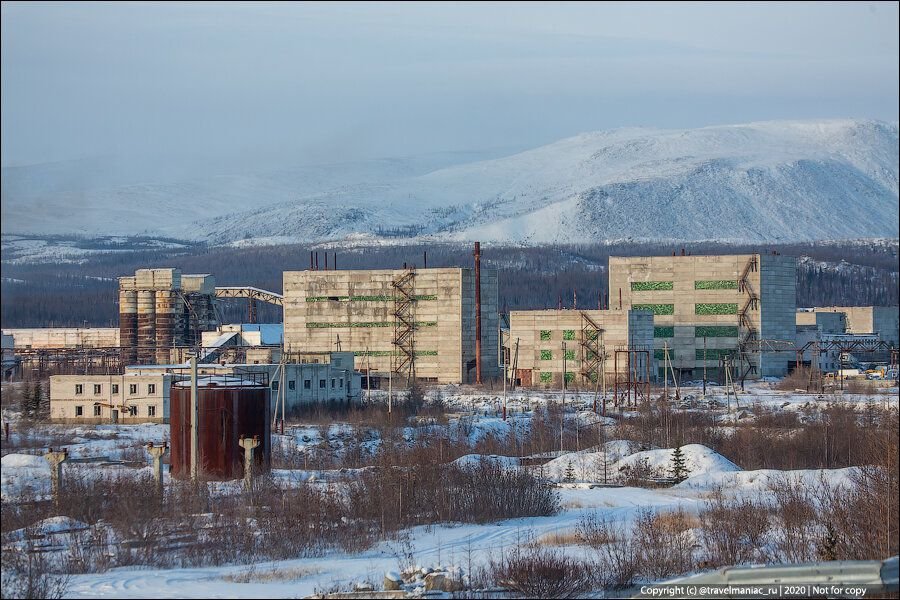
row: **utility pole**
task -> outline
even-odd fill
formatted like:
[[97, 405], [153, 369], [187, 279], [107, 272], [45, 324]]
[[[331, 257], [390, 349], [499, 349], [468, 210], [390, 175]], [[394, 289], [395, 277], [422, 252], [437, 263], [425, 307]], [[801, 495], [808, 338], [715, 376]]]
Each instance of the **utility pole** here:
[[707, 336], [704, 336], [704, 352], [703, 357], [704, 355], [703, 374], [703, 393], [704, 399], [706, 395], [707, 373]]
[[566, 360], [566, 344], [564, 340], [562, 343], [563, 360], [562, 379], [562, 404], [565, 408], [566, 394], [566, 367], [567, 369]]
[[664, 398], [667, 403], [668, 401], [668, 366], [669, 358], [668, 349], [668, 345], [667, 340], [664, 344]]
[[191, 461], [190, 468], [192, 481], [197, 482], [199, 473], [198, 447], [199, 449], [199, 410], [198, 393], [197, 370], [197, 355], [195, 354], [190, 358], [191, 380], [190, 406], [191, 422], [191, 452], [190, 457]]
[[504, 422], [507, 418], [507, 367], [506, 362], [504, 359], [503, 370], [503, 401], [502, 416]]
[[367, 405], [371, 400], [371, 385], [370, 374], [371, 370], [370, 357], [370, 353], [367, 345], [366, 352], [367, 363], [366, 372], [366, 379], [367, 387], [366, 397]]

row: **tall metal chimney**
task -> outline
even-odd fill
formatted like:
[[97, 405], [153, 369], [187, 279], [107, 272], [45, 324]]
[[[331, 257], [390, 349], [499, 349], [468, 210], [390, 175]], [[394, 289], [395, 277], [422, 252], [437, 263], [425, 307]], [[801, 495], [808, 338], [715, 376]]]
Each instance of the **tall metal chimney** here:
[[482, 309], [481, 302], [481, 275], [480, 260], [481, 256], [480, 249], [480, 242], [476, 241], [474, 247], [475, 290], [475, 342], [476, 364], [476, 384], [482, 384], [482, 360], [481, 345], [482, 341], [481, 336], [481, 313]]

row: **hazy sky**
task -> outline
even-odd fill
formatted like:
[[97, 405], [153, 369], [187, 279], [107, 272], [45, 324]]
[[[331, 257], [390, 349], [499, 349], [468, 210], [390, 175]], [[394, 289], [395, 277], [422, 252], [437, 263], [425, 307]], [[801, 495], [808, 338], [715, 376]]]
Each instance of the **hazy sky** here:
[[787, 118], [860, 117], [893, 120], [898, 119], [898, 3], [814, 4], [560, 4], [312, 4], [61, 4], [4, 2], [2, 6], [2, 162], [4, 166], [100, 156], [163, 157], [164, 161], [257, 166], [345, 160], [446, 150], [534, 146], [584, 131], [634, 125], [681, 127]]

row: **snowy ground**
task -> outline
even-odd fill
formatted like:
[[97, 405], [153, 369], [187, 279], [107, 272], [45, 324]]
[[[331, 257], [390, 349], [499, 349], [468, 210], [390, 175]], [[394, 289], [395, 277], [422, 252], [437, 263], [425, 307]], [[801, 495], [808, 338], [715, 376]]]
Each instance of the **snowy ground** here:
[[[603, 464], [611, 473], [640, 462], [664, 470], [671, 461], [672, 449], [641, 450], [636, 443], [616, 439], [602, 446], [574, 452], [554, 452], [541, 467], [527, 467], [546, 479], [557, 482], [562, 509], [556, 516], [514, 519], [486, 525], [443, 525], [408, 529], [407, 542], [384, 542], [362, 553], [333, 552], [323, 557], [218, 567], [173, 569], [119, 568], [102, 573], [72, 576], [67, 595], [74, 598], [109, 596], [125, 598], [161, 597], [202, 598], [298, 597], [367, 581], [380, 590], [384, 574], [414, 564], [426, 567], [457, 567], [467, 571], [471, 565], [480, 565], [529, 540], [567, 539], [584, 515], [597, 514], [610, 521], [629, 522], [641, 509], [698, 511], [712, 490], [724, 486], [732, 496], [766, 496], [769, 483], [785, 474], [780, 471], [743, 471], [736, 463], [696, 443], [683, 447], [689, 478], [676, 486], [663, 488], [601, 487]], [[147, 424], [134, 426], [50, 427], [25, 438], [14, 432], [11, 442], [25, 447], [2, 458], [2, 494], [4, 502], [29, 496], [45, 497], [49, 492], [49, 464], [40, 456], [42, 439], [66, 439], [65, 446], [75, 458], [106, 456], [111, 460], [140, 460], [140, 446], [148, 442], [160, 443], [168, 439], [168, 426]], [[540, 404], [563, 401], [561, 393], [519, 391], [507, 395], [508, 420], [502, 420], [503, 395], [478, 393], [450, 387], [441, 390], [449, 418], [446, 426], [424, 421], [406, 428], [403, 435], [409, 440], [444, 427], [466, 436], [474, 443], [490, 433], [505, 435], [519, 427], [526, 428], [529, 412]], [[377, 436], [362, 434], [344, 422], [326, 426], [296, 426], [275, 439], [285, 449], [302, 455], [314, 448], [339, 451], [353, 438], [372, 451], [382, 442]], [[753, 405], [763, 404], [778, 410], [793, 411], [834, 401], [834, 397], [774, 391], [768, 382], [754, 383], [733, 411], [717, 410], [725, 424], [741, 415], [752, 420]], [[352, 477], [352, 470], [277, 469], [276, 479], [298, 485], [307, 481]], [[113, 472], [133, 476], [149, 472], [146, 466], [80, 464], [67, 466], [67, 476], [94, 477]], [[607, 418], [582, 409], [570, 413], [581, 427], [605, 427], [622, 413], [609, 405]], [[790, 474], [809, 481], [846, 482], [851, 469], [796, 471]], [[594, 393], [567, 393], [566, 403], [573, 407], [593, 408]], [[873, 397], [878, 404], [898, 407], [897, 389]], [[519, 468], [518, 457], [491, 457], [505, 468]], [[862, 408], [869, 404], [869, 397], [846, 396], [844, 400]], [[564, 551], [577, 554], [587, 551], [582, 547], [563, 544]], [[470, 455], [457, 460], [458, 465], [475, 462], [481, 457]], [[686, 389], [682, 393], [700, 396], [700, 389]], [[219, 486], [222, 494], [237, 486]], [[719, 388], [709, 394], [725, 397]]]

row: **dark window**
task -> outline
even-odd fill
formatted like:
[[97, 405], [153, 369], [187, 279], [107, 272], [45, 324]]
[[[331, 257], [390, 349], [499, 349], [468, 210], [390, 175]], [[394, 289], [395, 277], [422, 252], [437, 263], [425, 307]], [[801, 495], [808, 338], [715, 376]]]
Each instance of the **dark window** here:
[[119, 393], [119, 385], [117, 384], [111, 384], [111, 393], [115, 395]]
[[129, 395], [133, 395], [137, 393], [137, 384], [129, 384]]
[[305, 380], [304, 381], [304, 389], [311, 389], [311, 380], [307, 379]]
[[75, 387], [75, 395], [79, 395], [83, 394], [83, 384], [76, 384]]
[[146, 408], [148, 409], [148, 417], [155, 417], [156, 413], [156, 406], [154, 405], [150, 405]]
[[129, 415], [133, 417], [136, 416], [137, 416], [137, 408], [136, 406], [132, 406], [128, 408]]
[[156, 390], [156, 385], [154, 384], [148, 384], [148, 394], [155, 394]]
[[279, 381], [275, 380], [273, 380], [272, 383], [272, 390], [274, 391], [278, 391], [279, 389]]
[[75, 406], [75, 417], [79, 417], [83, 416], [83, 406]]
[[102, 388], [101, 384], [94, 384], [93, 389], [93, 393], [96, 395], [101, 394], [102, 390]]
[[93, 412], [94, 416], [101, 416], [101, 407], [99, 404], [95, 404], [93, 408], [95, 408]]
[[343, 388], [344, 386], [344, 379], [342, 378], [340, 378], [340, 388]]
[[321, 379], [320, 382], [320, 386], [319, 384], [320, 389], [325, 389], [326, 387], [326, 381], [325, 379]]
[[288, 382], [288, 386], [289, 390], [294, 390], [296, 389], [295, 382], [294, 380], [289, 380]]
[[333, 378], [331, 380], [331, 387], [333, 390], [336, 386], [336, 380], [337, 379]]

